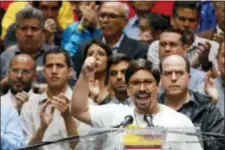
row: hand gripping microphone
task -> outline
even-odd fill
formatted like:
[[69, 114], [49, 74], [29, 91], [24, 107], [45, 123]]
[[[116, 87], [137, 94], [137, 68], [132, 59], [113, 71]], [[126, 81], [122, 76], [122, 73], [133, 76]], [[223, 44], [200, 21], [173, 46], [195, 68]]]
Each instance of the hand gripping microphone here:
[[149, 114], [145, 114], [144, 117], [144, 121], [146, 121], [148, 125], [148, 127], [154, 127], [153, 123], [152, 119], [153, 120], [152, 116]]
[[120, 125], [113, 126], [113, 128], [118, 128], [123, 127], [124, 128], [128, 126], [128, 125], [133, 123], [133, 117], [130, 115], [126, 116], [125, 115], [124, 121], [119, 124]]

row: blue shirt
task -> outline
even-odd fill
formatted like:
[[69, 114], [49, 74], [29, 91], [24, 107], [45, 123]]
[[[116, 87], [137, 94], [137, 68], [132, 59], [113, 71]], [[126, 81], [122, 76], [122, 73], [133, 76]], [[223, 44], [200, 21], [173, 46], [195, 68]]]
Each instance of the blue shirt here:
[[78, 30], [78, 28], [80, 24], [80, 22], [79, 21], [72, 24], [68, 27], [65, 30], [62, 34], [61, 41], [61, 48], [69, 52], [69, 53], [71, 57], [75, 55], [79, 45], [82, 43], [92, 39], [93, 38], [100, 38], [101, 36], [101, 31], [100, 29], [96, 29], [92, 32], [85, 28], [81, 31]]
[[198, 29], [197, 32], [201, 32], [214, 28], [216, 25], [217, 21], [215, 13], [215, 9], [214, 9], [212, 1], [211, 1], [206, 0], [201, 2], [201, 9], [200, 24]]
[[12, 107], [8, 105], [5, 105], [1, 104], [1, 150], [8, 150], [15, 149], [19, 148], [23, 146], [23, 134], [20, 121], [20, 118], [16, 110]]
[[129, 21], [126, 26], [124, 30], [125, 34], [130, 38], [132, 39], [139, 40], [139, 21], [137, 15], [135, 15], [135, 16], [129, 19]]

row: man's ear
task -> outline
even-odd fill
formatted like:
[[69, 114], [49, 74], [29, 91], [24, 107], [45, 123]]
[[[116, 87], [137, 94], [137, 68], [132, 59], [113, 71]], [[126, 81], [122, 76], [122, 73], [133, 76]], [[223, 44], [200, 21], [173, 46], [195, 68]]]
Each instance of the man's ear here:
[[175, 19], [172, 15], [170, 18], [170, 23], [171, 27], [175, 27]]

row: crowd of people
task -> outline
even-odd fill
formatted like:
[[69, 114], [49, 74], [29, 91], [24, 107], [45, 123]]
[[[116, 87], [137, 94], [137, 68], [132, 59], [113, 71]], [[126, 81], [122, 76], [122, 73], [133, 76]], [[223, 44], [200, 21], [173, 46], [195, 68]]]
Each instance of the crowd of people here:
[[[1, 23], [1, 69], [0, 73], [1, 97], [1, 149], [6, 150], [16, 149], [34, 145], [46, 141], [52, 141], [78, 135], [76, 140], [70, 140], [35, 148], [45, 150], [121, 150], [120, 146], [122, 134], [108, 133], [88, 141], [84, 135], [93, 134], [94, 129], [102, 129], [116, 127], [130, 128], [133, 124], [137, 128], [152, 128], [156, 127], [180, 129], [191, 128], [193, 135], [172, 133], [167, 133], [165, 140], [168, 144], [165, 149], [180, 150], [223, 150], [225, 146], [224, 136], [225, 132], [224, 107], [225, 77], [225, 66], [224, 33], [225, 29], [224, 14], [225, 1], [210, 1], [206, 3], [193, 1], [174, 1], [168, 5], [155, 1], [137, 1], [127, 2], [115, 1], [111, 2], [95, 1], [36, 1], [18, 2], [10, 2], [9, 6], [5, 11]], [[128, 116], [132, 118], [131, 124], [120, 124]], [[215, 14], [209, 17], [207, 22], [203, 15], [210, 14], [212, 9]], [[202, 28], [209, 24], [210, 19], [213, 25], [206, 29]], [[199, 128], [200, 134], [194, 129]]]

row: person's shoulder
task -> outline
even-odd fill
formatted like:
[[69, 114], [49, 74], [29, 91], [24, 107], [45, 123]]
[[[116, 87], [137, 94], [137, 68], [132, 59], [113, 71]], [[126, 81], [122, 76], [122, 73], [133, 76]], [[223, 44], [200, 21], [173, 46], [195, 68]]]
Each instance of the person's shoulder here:
[[207, 74], [205, 72], [191, 67], [190, 70], [191, 75], [194, 75], [192, 74], [200, 76], [205, 76]]
[[169, 107], [164, 105], [160, 104], [160, 107], [164, 108], [163, 109], [163, 111], [158, 114], [158, 116], [161, 120], [165, 120], [164, 123], [165, 126], [172, 127], [192, 127], [193, 125], [191, 121], [188, 117], [181, 113], [176, 111]]
[[8, 116], [9, 118], [10, 114], [12, 115], [13, 114], [17, 114], [18, 116], [18, 114], [15, 108], [11, 105], [7, 104], [2, 104], [1, 102], [1, 116]]
[[149, 46], [149, 49], [154, 49], [158, 50], [159, 48], [159, 40], [157, 40], [153, 41]]

